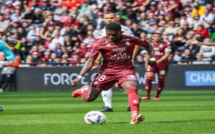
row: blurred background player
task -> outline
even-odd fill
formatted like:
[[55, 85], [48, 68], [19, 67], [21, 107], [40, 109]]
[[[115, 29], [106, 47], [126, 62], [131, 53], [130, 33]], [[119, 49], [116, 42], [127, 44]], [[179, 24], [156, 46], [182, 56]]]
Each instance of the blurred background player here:
[[9, 62], [4, 65], [3, 66], [0, 79], [0, 92], [5, 91], [5, 90], [8, 86], [10, 82], [11, 83], [13, 79], [13, 77], [15, 73], [17, 67], [19, 67], [21, 57], [19, 56], [21, 55], [16, 55], [16, 59], [14, 61], [10, 62]]
[[[1, 62], [4, 61], [11, 61], [15, 60], [15, 57], [9, 46], [2, 40], [0, 38], [0, 51], [3, 53], [0, 53], [0, 62], [3, 64], [7, 63], [5, 62]], [[0, 111], [3, 111], [3, 109], [0, 105]]]
[[148, 65], [148, 58], [149, 58], [147, 54], [145, 55], [146, 61], [145, 59], [146, 77], [145, 89], [146, 91], [146, 96], [141, 99], [145, 100], [149, 100], [150, 98], [150, 94], [152, 87], [152, 82], [156, 73], [158, 74], [158, 83], [156, 91], [156, 96], [155, 94], [154, 100], [159, 100], [159, 96], [162, 91], [164, 87], [165, 77], [167, 75], [168, 69], [168, 57], [170, 56], [171, 52], [171, 46], [169, 42], [162, 41], [162, 38], [161, 33], [153, 33], [152, 38], [152, 42], [149, 42], [153, 45], [155, 53], [155, 56], [157, 64], [155, 67], [150, 67], [152, 66]]
[[[104, 91], [102, 91], [102, 95], [103, 101], [105, 105], [103, 109], [102, 108], [101, 112], [106, 112], [111, 111], [109, 112], [113, 111], [112, 104], [112, 93], [113, 95], [112, 87], [111, 89]], [[112, 22], [117, 22], [116, 14], [115, 14], [112, 12], [107, 12], [105, 13], [104, 14], [103, 21], [105, 24], [106, 25], [111, 23]], [[128, 27], [121, 25], [122, 34], [132, 36], [134, 36], [132, 32]], [[104, 28], [102, 29], [101, 29], [99, 34], [99, 38], [105, 37], [106, 35], [106, 29]], [[94, 67], [99, 65], [99, 63], [102, 58], [101, 54], [99, 54], [99, 55], [95, 62], [96, 63]], [[138, 46], [135, 46], [134, 55], [133, 53], [133, 58], [135, 58], [135, 54], [136, 56], [138, 50]], [[117, 83], [116, 86], [117, 88]]]
[[84, 86], [81, 88], [76, 90], [72, 93], [72, 97], [76, 97], [81, 96], [84, 101], [89, 102], [94, 101], [99, 95], [103, 90], [107, 90], [111, 87], [117, 82], [120, 86], [124, 88], [128, 95], [128, 99], [131, 110], [132, 118], [130, 124], [136, 124], [143, 120], [144, 116], [139, 113], [139, 97], [137, 93], [137, 79], [135, 75], [135, 68], [132, 63], [132, 59], [133, 51], [136, 45], [145, 46], [149, 54], [150, 60], [148, 64], [153, 66], [157, 64], [154, 57], [154, 51], [152, 46], [147, 41], [143, 41], [135, 37], [130, 36], [122, 35], [121, 30], [121, 26], [117, 23], [111, 23], [106, 26], [106, 37], [102, 38], [96, 42], [93, 48], [93, 52], [91, 54], [89, 58], [83, 67], [79, 75], [71, 84], [72, 86], [76, 86], [80, 81], [83, 76], [91, 69], [94, 64], [95, 59], [97, 58], [100, 52], [101, 52], [104, 59], [102, 64], [99, 70], [99, 74], [96, 75], [90, 86]]

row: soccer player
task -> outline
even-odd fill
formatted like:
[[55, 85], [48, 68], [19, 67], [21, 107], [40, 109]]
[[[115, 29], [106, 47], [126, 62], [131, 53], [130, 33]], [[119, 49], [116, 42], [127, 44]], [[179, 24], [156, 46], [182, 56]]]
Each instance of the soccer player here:
[[[105, 107], [100, 111], [103, 112], [113, 111], [112, 106], [112, 88], [108, 89], [110, 90], [102, 91], [101, 95], [102, 94], [103, 101], [105, 105]], [[103, 20], [105, 24], [110, 24], [111, 22], [115, 22], [117, 21], [116, 14], [115, 14], [112, 12], [108, 12], [104, 13], [104, 15]], [[134, 36], [132, 32], [129, 28], [122, 25], [121, 24], [121, 28], [122, 34], [132, 36]], [[106, 36], [106, 29], [104, 28], [100, 31], [99, 36], [101, 38]], [[139, 47], [137, 46], [135, 46], [134, 52], [132, 58], [133, 58], [132, 60], [134, 59], [137, 53]], [[95, 62], [98, 65], [100, 61], [102, 58], [101, 54], [100, 53], [98, 57]]]
[[[4, 41], [0, 39], [0, 51], [3, 53], [0, 53], [0, 61], [11, 61], [15, 60], [15, 57], [9, 46], [5, 43], [7, 42], [4, 42]], [[3, 111], [3, 109], [0, 105], [0, 111]], [[5, 65], [5, 62], [4, 63]]]
[[148, 57], [147, 55], [145, 56], [146, 60], [145, 64], [146, 70], [146, 80], [145, 87], [146, 93], [147, 95], [141, 99], [144, 100], [149, 100], [150, 98], [150, 94], [152, 86], [152, 82], [156, 73], [158, 74], [158, 83], [156, 91], [156, 96], [155, 94], [154, 100], [159, 100], [159, 96], [162, 91], [164, 87], [165, 76], [167, 75], [168, 67], [168, 58], [170, 55], [171, 51], [171, 47], [169, 42], [162, 41], [162, 38], [161, 33], [154, 33], [152, 36], [152, 40], [151, 44], [153, 45], [155, 53], [155, 56], [157, 64], [155, 67], [150, 66], [147, 61]]
[[153, 66], [157, 64], [154, 57], [154, 51], [152, 46], [147, 41], [143, 41], [135, 37], [123, 35], [121, 32], [121, 28], [120, 24], [116, 23], [111, 23], [106, 26], [106, 37], [102, 38], [95, 43], [93, 47], [93, 51], [87, 61], [84, 65], [78, 77], [73, 81], [71, 83], [72, 86], [76, 86], [80, 81], [83, 76], [91, 69], [93, 65], [95, 60], [101, 51], [101, 53], [103, 58], [103, 62], [99, 70], [99, 72], [95, 77], [90, 86], [84, 86], [81, 88], [76, 90], [72, 93], [72, 97], [76, 97], [81, 96], [84, 101], [89, 102], [94, 101], [99, 95], [103, 90], [107, 90], [111, 87], [117, 82], [119, 86], [123, 87], [128, 94], [128, 98], [129, 104], [131, 108], [132, 117], [131, 124], [136, 124], [143, 120], [144, 116], [139, 113], [139, 98], [137, 92], [137, 79], [135, 75], [135, 70], [134, 66], [132, 62], [132, 56], [135, 45], [145, 46], [149, 54], [149, 57], [153, 59], [147, 63]]

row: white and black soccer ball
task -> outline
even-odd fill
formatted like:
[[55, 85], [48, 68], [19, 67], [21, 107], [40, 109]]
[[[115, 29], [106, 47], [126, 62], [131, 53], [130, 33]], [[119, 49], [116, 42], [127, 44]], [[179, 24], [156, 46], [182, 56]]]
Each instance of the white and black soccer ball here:
[[106, 119], [105, 113], [104, 115], [102, 112], [98, 111], [91, 111], [89, 112], [85, 115], [84, 119], [87, 124], [101, 124], [105, 123]]

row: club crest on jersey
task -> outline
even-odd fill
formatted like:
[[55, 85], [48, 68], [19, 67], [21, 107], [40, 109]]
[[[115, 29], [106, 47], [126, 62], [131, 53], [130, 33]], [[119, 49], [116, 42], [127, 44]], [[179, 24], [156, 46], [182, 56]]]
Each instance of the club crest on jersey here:
[[163, 47], [163, 43], [162, 42], [159, 46], [159, 47]]
[[106, 46], [111, 46], [111, 44], [107, 44]]
[[130, 44], [130, 42], [126, 42], [126, 45], [129, 46]]

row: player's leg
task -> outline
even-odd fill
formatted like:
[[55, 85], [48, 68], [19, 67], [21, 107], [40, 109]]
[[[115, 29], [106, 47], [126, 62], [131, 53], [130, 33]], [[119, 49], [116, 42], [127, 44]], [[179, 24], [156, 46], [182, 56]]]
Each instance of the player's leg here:
[[115, 81], [115, 77], [103, 74], [97, 74], [94, 78], [94, 79], [89, 87], [88, 85], [87, 85], [77, 90], [72, 93], [72, 97], [75, 97], [82, 96], [82, 98], [83, 100], [88, 102], [91, 101], [95, 100], [102, 91], [103, 90], [108, 89], [114, 85]]
[[12, 75], [11, 74], [7, 74], [6, 76], [5, 74], [4, 83], [1, 88], [3, 89], [4, 92], [5, 90], [9, 85], [11, 82], [12, 84]]
[[154, 72], [146, 72], [146, 79], [145, 86], [146, 96], [141, 98], [144, 100], [149, 100], [150, 99], [150, 95], [152, 87], [152, 82], [154, 78], [155, 74]]
[[130, 123], [132, 124], [136, 124], [139, 123], [139, 122], [144, 120], [144, 116], [140, 114], [139, 113], [139, 106], [140, 102], [139, 97], [137, 93], [137, 82], [135, 81], [126, 81], [121, 84], [121, 85], [126, 91], [128, 95], [128, 99], [129, 105], [131, 109], [132, 119]]
[[102, 90], [104, 90], [104, 88], [95, 87], [91, 87], [87, 85], [85, 86], [81, 87], [83, 88], [78, 89], [72, 93], [72, 97], [75, 97], [82, 96], [82, 100], [87, 101], [85, 102], [89, 102], [93, 101], [98, 97]]
[[107, 90], [105, 90], [101, 92], [104, 104], [105, 104], [105, 107], [100, 111], [103, 112], [109, 112], [113, 111], [112, 106], [112, 89], [111, 88]]
[[159, 100], [159, 96], [162, 91], [164, 87], [165, 77], [164, 75], [159, 75], [157, 88], [156, 89], [156, 94], [154, 98], [154, 100]]
[[2, 88], [5, 81], [5, 79], [6, 75], [4, 74], [2, 74], [0, 78], [0, 93], [3, 92], [3, 88]]
[[164, 87], [165, 82], [165, 78], [167, 74], [168, 70], [168, 63], [167, 65], [159, 66], [157, 68], [158, 76], [159, 76], [158, 80], [158, 84], [156, 90], [156, 94], [154, 98], [154, 100], [159, 100], [159, 96], [162, 91]]

